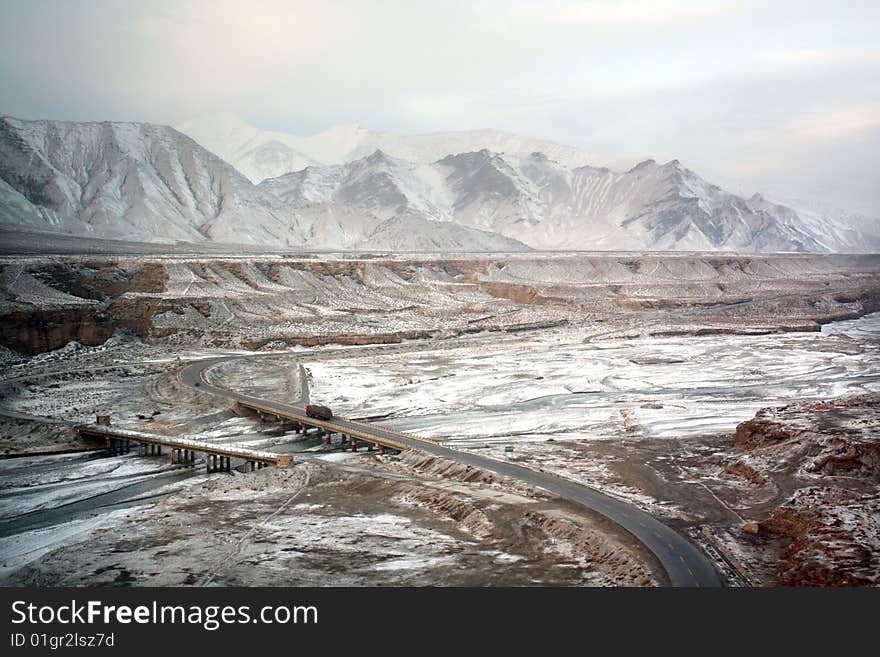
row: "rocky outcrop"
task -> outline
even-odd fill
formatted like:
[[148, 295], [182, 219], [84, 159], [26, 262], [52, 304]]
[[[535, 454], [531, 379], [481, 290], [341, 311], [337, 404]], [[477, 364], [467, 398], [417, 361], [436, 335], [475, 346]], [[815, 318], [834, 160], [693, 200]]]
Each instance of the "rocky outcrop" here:
[[750, 483], [758, 486], [762, 486], [766, 483], [766, 479], [752, 467], [740, 460], [738, 460], [725, 466], [725, 473], [734, 477], [742, 479]]
[[760, 410], [754, 418], [738, 425], [734, 437], [734, 448], [769, 456], [773, 454], [789, 456], [795, 453], [803, 455], [801, 465], [805, 472], [833, 476], [859, 477], [880, 482], [880, 393], [871, 393], [863, 395], [848, 396], [825, 402], [804, 403]]
[[34, 354], [57, 349], [72, 341], [91, 346], [102, 344], [119, 328], [141, 336], [148, 336], [154, 309], [125, 301], [131, 295], [157, 294], [164, 292], [169, 278], [164, 266], [158, 262], [118, 261], [113, 257], [102, 260], [83, 261], [75, 258], [67, 261], [48, 260], [32, 266], [8, 266], [3, 269], [4, 286], [0, 293], [3, 302], [0, 307], [0, 344], [21, 353]]
[[102, 344], [113, 335], [118, 325], [105, 311], [87, 307], [76, 308], [55, 310], [56, 309], [11, 312], [0, 316], [0, 344], [20, 353], [32, 355], [57, 349], [72, 341], [91, 346]]
[[784, 505], [759, 524], [760, 530], [788, 540], [779, 563], [778, 584], [785, 586], [859, 586], [880, 584], [880, 494], [862, 494], [834, 487], [810, 487], [799, 491]]
[[756, 520], [742, 524], [740, 538], [748, 548], [757, 551], [753, 561], [771, 584], [789, 586], [847, 586], [880, 585], [880, 392], [840, 397], [826, 401], [804, 402], [760, 410], [754, 418], [738, 425], [734, 438], [738, 458], [725, 466], [725, 474], [754, 484], [748, 490], [786, 491], [782, 505], [770, 498], [769, 503], [762, 502]]
[[781, 409], [761, 409], [753, 419], [740, 423], [736, 428], [734, 436], [734, 448], [749, 449], [791, 440], [802, 432], [801, 428], [780, 422], [769, 418], [769, 414]]

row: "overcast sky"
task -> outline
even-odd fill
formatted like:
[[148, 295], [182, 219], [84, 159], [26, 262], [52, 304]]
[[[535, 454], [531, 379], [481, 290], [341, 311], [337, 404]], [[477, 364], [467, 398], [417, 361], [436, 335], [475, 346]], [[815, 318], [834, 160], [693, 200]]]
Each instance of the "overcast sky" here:
[[235, 112], [259, 128], [310, 135], [338, 123], [359, 123], [371, 129], [407, 133], [490, 127], [551, 139], [605, 155], [678, 159], [711, 180], [743, 195], [758, 191], [787, 200], [798, 198], [880, 215], [880, 1], [785, 0], [732, 2], [651, 0], [531, 2], [470, 0], [465, 2], [271, 1], [128, 1], [0, 0], [0, 112], [24, 118], [145, 121], [174, 124], [197, 115], [220, 111]]

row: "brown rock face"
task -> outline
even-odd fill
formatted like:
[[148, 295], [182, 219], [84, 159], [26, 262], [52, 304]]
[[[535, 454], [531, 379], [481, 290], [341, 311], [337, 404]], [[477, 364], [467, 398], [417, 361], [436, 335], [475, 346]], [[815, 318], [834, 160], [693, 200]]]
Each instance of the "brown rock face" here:
[[761, 530], [788, 538], [789, 543], [779, 564], [779, 584], [785, 586], [859, 586], [880, 584], [880, 496], [876, 493], [864, 495], [838, 488], [816, 487], [799, 490], [793, 498], [760, 524]]
[[2, 316], [0, 323], [0, 343], [20, 353], [35, 354], [60, 348], [72, 340], [85, 345], [100, 345], [113, 335], [117, 324], [103, 311], [87, 307], [77, 307], [68, 309], [13, 312]]
[[798, 430], [779, 422], [761, 417], [763, 410], [753, 419], [741, 423], [737, 426], [734, 436], [734, 448], [747, 449], [778, 443], [792, 439], [798, 434]]
[[819, 457], [806, 469], [810, 472], [815, 472], [829, 475], [870, 476], [880, 478], [880, 436], [878, 442], [866, 444], [853, 443], [842, 437], [834, 437], [829, 442], [829, 451]]
[[745, 480], [752, 484], [760, 486], [766, 483], [766, 479], [752, 467], [741, 461], [736, 461], [727, 465], [725, 469], [725, 473]]
[[0, 344], [25, 354], [35, 354], [59, 348], [72, 341], [91, 346], [102, 344], [119, 328], [128, 329], [141, 336], [147, 335], [151, 315], [140, 308], [134, 308], [128, 313], [115, 312], [115, 299], [124, 298], [127, 293], [155, 293], [164, 291], [167, 281], [167, 273], [161, 263], [149, 262], [120, 264], [114, 257], [99, 261], [46, 262], [29, 269], [26, 273], [49, 288], [67, 295], [59, 300], [49, 298], [44, 305], [37, 305], [32, 299], [20, 300], [13, 287], [12, 291], [4, 290], [9, 298], [0, 317]]
[[734, 437], [734, 448], [763, 453], [771, 451], [782, 456], [793, 453], [792, 445], [796, 445], [799, 450], [811, 460], [802, 465], [806, 472], [836, 476], [863, 477], [880, 481], [880, 393], [871, 393], [863, 395], [848, 396], [825, 402], [804, 403], [760, 410], [754, 418], [738, 425]]
[[746, 533], [759, 533], [764, 536], [751, 545], [763, 546], [767, 540], [780, 549], [775, 584], [790, 586], [845, 586], [880, 585], [880, 392], [842, 397], [827, 401], [798, 403], [759, 411], [753, 419], [738, 425], [734, 441], [737, 448], [749, 454], [726, 467], [726, 473], [751, 480], [752, 474], [776, 484], [790, 485], [796, 489], [793, 495], [761, 522], [743, 527]]

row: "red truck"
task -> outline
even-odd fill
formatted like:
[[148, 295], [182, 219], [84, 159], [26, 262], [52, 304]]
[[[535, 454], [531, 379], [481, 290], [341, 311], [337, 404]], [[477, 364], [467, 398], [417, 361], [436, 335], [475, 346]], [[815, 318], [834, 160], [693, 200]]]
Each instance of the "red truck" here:
[[308, 404], [306, 407], [306, 414], [310, 417], [326, 421], [332, 420], [333, 416], [331, 409], [325, 406]]

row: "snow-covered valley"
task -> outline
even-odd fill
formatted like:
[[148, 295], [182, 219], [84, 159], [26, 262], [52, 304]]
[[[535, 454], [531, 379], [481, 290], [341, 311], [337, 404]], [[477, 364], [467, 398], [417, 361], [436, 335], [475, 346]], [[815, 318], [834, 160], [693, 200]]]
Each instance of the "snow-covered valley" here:
[[[542, 493], [507, 482], [475, 478], [464, 466], [362, 451], [354, 453], [237, 410], [232, 404], [180, 384], [175, 375], [182, 362], [222, 354], [240, 357], [211, 373], [211, 378], [253, 395], [291, 402], [304, 394], [340, 413], [438, 439], [450, 446], [550, 472], [603, 491], [653, 514], [703, 546], [731, 583], [773, 583], [775, 575], [755, 540], [783, 555], [786, 543], [770, 522], [754, 536], [742, 529], [784, 513], [811, 513], [810, 499], [838, 500], [829, 512], [844, 517], [861, 496], [873, 494], [870, 431], [880, 378], [877, 263], [872, 256], [740, 256], [701, 254], [562, 254], [284, 257], [279, 255], [8, 256], [2, 262], [3, 349], [0, 532], [4, 583], [240, 584], [234, 564], [241, 554], [261, 564], [252, 583], [422, 584], [437, 578], [450, 583], [658, 584], [666, 577], [643, 547], [618, 527]], [[117, 427], [295, 453], [298, 464], [292, 473], [208, 474], [156, 458], [103, 454], [99, 445], [83, 443], [65, 422], [88, 422], [108, 411]], [[795, 437], [787, 442], [742, 450], [733, 433], [769, 408], [797, 406], [810, 418], [828, 399], [843, 419], [821, 416], [813, 433], [770, 431]], [[826, 577], [871, 578], [870, 565], [840, 566], [835, 556]], [[143, 555], [175, 552], [169, 569], [150, 569]], [[358, 541], [375, 566], [351, 566], [351, 541]], [[802, 581], [802, 562], [788, 560], [786, 577]], [[829, 534], [817, 532], [809, 544], [825, 549]], [[866, 524], [847, 535], [860, 546]], [[809, 492], [820, 485], [837, 492]]]

